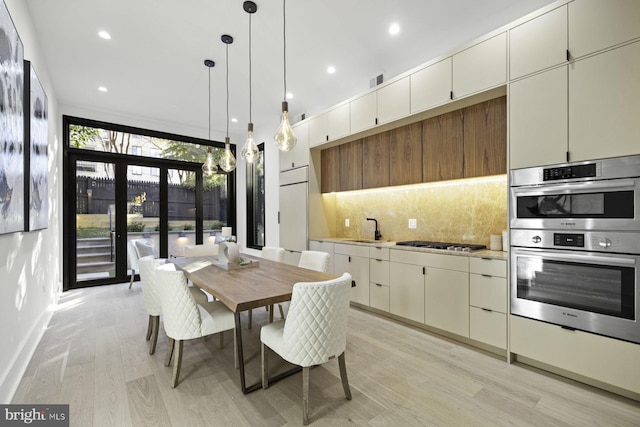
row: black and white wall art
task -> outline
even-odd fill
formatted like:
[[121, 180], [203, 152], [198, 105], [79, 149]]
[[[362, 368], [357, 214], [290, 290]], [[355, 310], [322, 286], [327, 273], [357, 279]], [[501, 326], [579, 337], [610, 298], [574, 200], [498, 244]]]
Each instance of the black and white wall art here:
[[23, 45], [3, 0], [0, 9], [0, 234], [21, 231], [25, 229], [24, 216], [24, 127], [23, 122], [24, 112], [23, 103], [24, 67], [23, 58], [24, 54]]
[[24, 90], [25, 94], [24, 105], [29, 108], [25, 113], [24, 119], [25, 123], [25, 146], [28, 150], [25, 154], [25, 176], [29, 178], [25, 185], [25, 200], [27, 204], [25, 208], [25, 230], [29, 231], [48, 228], [48, 200], [48, 100], [43, 88], [31, 63], [24, 60], [25, 80]]

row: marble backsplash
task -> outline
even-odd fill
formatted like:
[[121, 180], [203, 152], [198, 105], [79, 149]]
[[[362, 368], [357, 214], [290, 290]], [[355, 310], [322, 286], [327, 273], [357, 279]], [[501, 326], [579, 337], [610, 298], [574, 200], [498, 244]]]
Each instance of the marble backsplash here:
[[[490, 235], [494, 234], [501, 235], [502, 231], [507, 228], [507, 198], [508, 190], [506, 174], [483, 178], [469, 179], [341, 193], [336, 193], [336, 237], [374, 239], [374, 221], [366, 221], [367, 217], [376, 218], [383, 240], [401, 241], [406, 240], [425, 240], [483, 244], [489, 247]], [[418, 228], [408, 229], [408, 219], [416, 219]], [[345, 227], [345, 219], [349, 219], [350, 227]]]

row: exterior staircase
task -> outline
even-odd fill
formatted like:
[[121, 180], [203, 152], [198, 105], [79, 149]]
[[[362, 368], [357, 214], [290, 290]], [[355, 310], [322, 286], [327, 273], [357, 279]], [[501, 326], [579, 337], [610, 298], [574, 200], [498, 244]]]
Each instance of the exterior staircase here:
[[110, 237], [101, 237], [99, 238], [85, 238], [77, 240], [77, 273], [78, 279], [87, 279], [113, 276], [115, 269], [115, 253], [112, 249]]

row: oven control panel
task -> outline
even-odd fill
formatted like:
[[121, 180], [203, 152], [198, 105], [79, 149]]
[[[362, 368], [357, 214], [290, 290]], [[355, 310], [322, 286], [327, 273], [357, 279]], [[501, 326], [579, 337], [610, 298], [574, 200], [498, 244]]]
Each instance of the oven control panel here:
[[551, 230], [511, 229], [510, 241], [511, 246], [537, 248], [558, 249], [601, 252], [640, 254], [640, 232], [610, 232], [588, 231], [569, 233], [565, 231]]

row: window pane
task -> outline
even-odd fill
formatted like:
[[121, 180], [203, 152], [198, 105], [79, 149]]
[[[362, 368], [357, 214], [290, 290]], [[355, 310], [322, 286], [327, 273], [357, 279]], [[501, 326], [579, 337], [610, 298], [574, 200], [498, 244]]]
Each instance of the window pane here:
[[253, 165], [247, 165], [247, 247], [260, 248], [264, 246], [265, 238], [265, 223], [264, 196], [265, 192], [264, 179], [264, 142], [258, 146], [260, 151], [258, 158]]
[[168, 218], [169, 232], [168, 236], [169, 242], [169, 254], [173, 256], [180, 256], [184, 255], [184, 245], [196, 245], [195, 233], [196, 205], [195, 182], [195, 172], [176, 169], [170, 169], [168, 172]]

